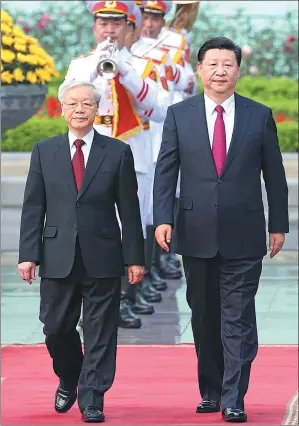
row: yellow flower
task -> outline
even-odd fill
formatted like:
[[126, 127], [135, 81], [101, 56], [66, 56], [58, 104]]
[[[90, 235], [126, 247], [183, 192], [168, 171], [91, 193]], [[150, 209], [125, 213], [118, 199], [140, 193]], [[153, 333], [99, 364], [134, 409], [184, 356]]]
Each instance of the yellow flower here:
[[1, 81], [4, 83], [11, 84], [12, 82], [13, 77], [11, 73], [9, 71], [5, 71], [1, 73]]
[[15, 43], [14, 46], [14, 47], [17, 51], [26, 52], [27, 48], [26, 45], [19, 44]]
[[13, 38], [9, 36], [3, 35], [2, 38], [2, 44], [7, 46], [11, 46], [14, 42], [14, 39]]
[[1, 49], [1, 59], [2, 61], [7, 63], [11, 63], [15, 57], [15, 54], [9, 50], [5, 49]]
[[[1, 21], [2, 41], [1, 62], [1, 80], [3, 84], [10, 84], [14, 81], [27, 84], [46, 83], [52, 80], [53, 76], [59, 76], [55, 68], [54, 60], [39, 44], [37, 39], [24, 33], [23, 29], [13, 25], [13, 19], [7, 12], [1, 10]], [[31, 71], [26, 72], [27, 64], [31, 66]], [[8, 67], [4, 66], [9, 63]], [[9, 67], [9, 71], [5, 70]]]
[[38, 40], [35, 38], [31, 36], [27, 35], [25, 35], [25, 38], [27, 42], [32, 44], [34, 45], [38, 44]]
[[35, 84], [37, 81], [37, 77], [35, 73], [31, 71], [28, 71], [26, 75], [26, 80], [33, 84]]
[[23, 74], [23, 72], [20, 68], [16, 68], [13, 72], [13, 76], [15, 80], [19, 82], [23, 82], [25, 78]]
[[12, 17], [4, 10], [1, 9], [1, 22], [7, 23], [8, 25], [12, 25], [13, 21]]
[[16, 26], [14, 26], [13, 29], [13, 34], [17, 37], [21, 37], [22, 39], [25, 35], [23, 31], [20, 27]]
[[22, 63], [26, 63], [26, 58], [28, 56], [21, 53], [17, 53], [17, 60]]
[[4, 22], [1, 22], [1, 33], [6, 34], [10, 34], [12, 33], [12, 29], [9, 25]]
[[19, 44], [23, 44], [23, 45], [27, 43], [26, 38], [24, 37], [15, 37], [15, 43]]

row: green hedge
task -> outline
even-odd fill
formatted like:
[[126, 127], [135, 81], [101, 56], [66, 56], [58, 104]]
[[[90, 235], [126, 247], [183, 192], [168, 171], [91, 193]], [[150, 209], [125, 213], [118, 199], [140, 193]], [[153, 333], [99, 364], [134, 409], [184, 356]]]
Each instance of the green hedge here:
[[279, 137], [280, 148], [282, 152], [298, 152], [298, 122], [282, 122], [284, 123], [280, 123], [277, 125], [278, 139]]
[[[67, 132], [67, 125], [63, 118], [45, 118], [41, 119], [36, 117], [30, 119], [16, 128], [8, 130], [5, 134], [2, 143], [2, 151], [21, 152], [31, 151], [34, 144], [39, 141], [60, 134]], [[277, 125], [279, 140], [282, 153], [283, 152], [294, 152], [298, 151], [298, 122], [285, 122]]]
[[291, 78], [283, 77], [272, 77], [268, 78], [264, 76], [243, 76], [239, 81], [237, 85], [237, 92], [246, 97], [257, 99], [263, 99], [263, 102], [270, 99], [292, 100], [296, 100], [298, 97], [298, 84], [296, 80]]
[[3, 151], [18, 152], [30, 152], [36, 142], [60, 134], [67, 132], [67, 122], [62, 118], [39, 118], [35, 116], [27, 121], [16, 127], [17, 128], [7, 130], [4, 135], [1, 146]]
[[293, 79], [285, 77], [273, 77], [269, 78], [261, 76], [243, 76], [237, 84], [236, 91], [241, 95], [250, 98], [271, 108], [275, 119], [280, 113], [293, 120], [298, 120], [298, 87], [297, 82]]

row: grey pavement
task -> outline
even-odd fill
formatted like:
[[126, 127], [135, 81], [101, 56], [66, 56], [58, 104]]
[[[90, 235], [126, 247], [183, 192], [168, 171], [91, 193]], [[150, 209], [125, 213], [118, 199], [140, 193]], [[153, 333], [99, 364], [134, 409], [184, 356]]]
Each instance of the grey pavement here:
[[[297, 252], [285, 252], [270, 261], [268, 256], [264, 261], [264, 265], [259, 289], [256, 299], [257, 320], [260, 344], [298, 344], [298, 275]], [[1, 316], [1, 332], [2, 344], [10, 344], [19, 343], [26, 344], [43, 342], [42, 324], [38, 321], [39, 307], [39, 284], [38, 279], [30, 286], [18, 278], [16, 270], [16, 254], [4, 255], [2, 257], [1, 277], [2, 281]], [[119, 329], [119, 344], [173, 344], [193, 342], [190, 320], [190, 311], [185, 298], [186, 285], [184, 279], [181, 280], [168, 282], [169, 288], [163, 295], [163, 302], [155, 305], [155, 315], [142, 317], [143, 327], [138, 330], [129, 330]]]
[[[37, 279], [31, 287], [18, 278], [16, 268], [21, 205], [25, 178], [28, 168], [29, 154], [2, 154], [1, 161], [2, 174], [1, 187], [1, 277], [2, 284], [1, 313], [1, 332], [2, 344], [25, 343], [39, 343], [44, 341], [41, 324], [38, 319], [39, 305], [39, 284]], [[291, 228], [285, 243], [284, 250], [271, 261], [267, 255], [264, 260], [264, 264], [260, 286], [256, 299], [257, 318], [260, 344], [298, 344], [298, 156], [293, 154], [284, 154], [284, 160], [290, 191], [289, 203]], [[186, 285], [184, 279], [177, 281], [168, 281], [169, 289], [163, 293], [163, 302], [155, 305], [155, 314], [151, 316], [142, 316], [143, 327], [139, 330], [127, 330], [119, 329], [119, 343], [126, 344], [167, 344], [188, 343], [193, 341], [190, 320], [190, 311], [185, 298]]]

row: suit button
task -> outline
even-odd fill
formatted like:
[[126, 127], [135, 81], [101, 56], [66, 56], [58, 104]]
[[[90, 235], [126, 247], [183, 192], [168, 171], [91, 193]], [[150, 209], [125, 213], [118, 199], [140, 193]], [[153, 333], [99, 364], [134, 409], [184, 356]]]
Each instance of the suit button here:
[[77, 208], [80, 208], [81, 206], [81, 205], [78, 201], [76, 204]]
[[78, 230], [77, 226], [74, 226], [74, 231], [78, 231]]
[[218, 179], [218, 184], [222, 184], [224, 182], [220, 179]]
[[213, 206], [218, 207], [218, 204], [217, 203]]

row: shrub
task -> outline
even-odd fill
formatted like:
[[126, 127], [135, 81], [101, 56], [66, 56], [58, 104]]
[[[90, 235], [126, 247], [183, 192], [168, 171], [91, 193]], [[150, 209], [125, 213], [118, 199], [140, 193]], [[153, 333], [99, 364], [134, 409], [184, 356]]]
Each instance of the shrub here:
[[2, 141], [2, 151], [17, 152], [31, 152], [34, 145], [38, 141], [58, 135], [67, 132], [67, 122], [62, 118], [39, 118], [35, 116], [13, 129], [9, 129], [5, 134]]
[[295, 100], [298, 96], [298, 84], [296, 80], [291, 78], [285, 77], [273, 77], [269, 78], [262, 76], [245, 76], [240, 79], [237, 85], [237, 91], [242, 95], [251, 98], [257, 98], [265, 100], [269, 99], [278, 98], [285, 100]]
[[1, 81], [2, 85], [21, 84], [44, 84], [50, 82], [54, 76], [60, 75], [56, 72], [53, 58], [47, 54], [45, 50], [40, 47], [38, 40], [33, 37], [26, 35], [20, 27], [13, 25], [13, 20], [7, 12], [1, 9]]
[[282, 152], [298, 152], [298, 122], [284, 122], [277, 125], [278, 136], [279, 140], [280, 148]]

